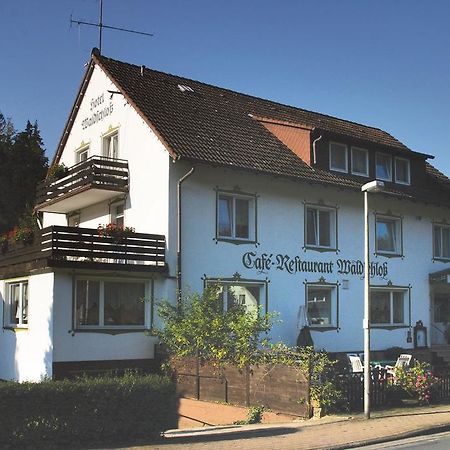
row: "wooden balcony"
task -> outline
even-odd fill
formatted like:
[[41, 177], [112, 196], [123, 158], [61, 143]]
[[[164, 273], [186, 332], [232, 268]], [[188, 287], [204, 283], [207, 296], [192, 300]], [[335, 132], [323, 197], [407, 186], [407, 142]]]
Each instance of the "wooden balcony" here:
[[95, 156], [69, 168], [67, 174], [59, 180], [48, 179], [38, 185], [37, 192], [37, 202], [36, 211], [42, 211], [60, 213], [68, 213], [115, 197], [120, 194], [128, 191], [128, 162], [124, 160]]
[[165, 251], [166, 245], [165, 236], [161, 235], [141, 233], [134, 233], [130, 236], [120, 238], [109, 236], [100, 236], [97, 229], [80, 228], [59, 226], [52, 226], [39, 231], [31, 244], [15, 243], [0, 248], [0, 277], [20, 275], [34, 269], [63, 267], [77, 269], [93, 269], [144, 272], [166, 272]]

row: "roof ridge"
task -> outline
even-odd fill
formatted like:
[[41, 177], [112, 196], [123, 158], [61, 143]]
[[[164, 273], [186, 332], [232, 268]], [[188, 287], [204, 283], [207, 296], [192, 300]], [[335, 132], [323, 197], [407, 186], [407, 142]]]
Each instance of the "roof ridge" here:
[[[385, 130], [381, 128], [342, 118], [328, 114], [302, 108], [273, 100], [241, 92], [209, 83], [182, 76], [148, 67], [144, 65], [140, 65], [116, 59], [102, 55], [98, 55], [99, 58], [113, 61], [138, 68], [143, 67], [145, 71], [153, 72], [158, 74], [167, 75], [176, 78], [194, 82], [199, 84], [217, 89], [257, 100], [261, 100], [285, 107], [304, 112], [321, 116], [325, 118], [329, 118], [355, 125], [379, 131], [387, 134], [405, 148], [412, 150], [394, 136]], [[389, 146], [391, 145], [385, 144]]]

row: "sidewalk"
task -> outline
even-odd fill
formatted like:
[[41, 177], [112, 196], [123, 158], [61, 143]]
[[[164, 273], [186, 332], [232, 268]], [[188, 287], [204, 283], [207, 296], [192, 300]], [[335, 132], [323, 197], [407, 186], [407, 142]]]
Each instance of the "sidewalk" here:
[[[286, 416], [289, 421], [281, 424], [277, 423], [237, 426], [233, 425], [207, 427], [168, 431], [160, 442], [129, 448], [144, 450], [201, 449], [221, 449], [258, 450], [263, 448], [267, 450], [328, 449], [343, 449], [376, 443], [434, 432], [450, 430], [450, 405], [436, 405], [428, 407], [401, 408], [385, 411], [373, 412], [371, 420], [365, 420], [362, 414], [358, 414], [350, 416], [340, 415], [302, 421], [293, 421], [292, 417]], [[229, 408], [225, 405], [216, 405], [220, 407]]]

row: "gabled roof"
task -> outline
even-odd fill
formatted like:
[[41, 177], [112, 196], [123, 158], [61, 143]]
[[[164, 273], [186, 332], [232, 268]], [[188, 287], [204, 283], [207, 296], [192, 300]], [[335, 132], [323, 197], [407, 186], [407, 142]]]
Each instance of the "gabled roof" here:
[[[414, 152], [388, 133], [380, 129], [250, 96], [200, 82], [164, 73], [102, 56], [94, 48], [91, 61], [55, 157], [56, 162], [59, 158], [72, 125], [76, 110], [82, 99], [86, 85], [95, 64], [99, 65], [111, 79], [125, 97], [162, 141], [173, 158], [242, 169], [343, 187], [359, 189], [363, 183], [360, 178], [349, 175], [341, 175], [309, 166], [263, 126], [258, 118], [267, 118], [284, 123], [302, 124], [305, 128], [343, 137], [381, 147], [386, 151], [408, 154], [412, 158], [427, 158], [431, 155]], [[431, 199], [436, 200], [436, 192], [444, 189], [446, 196], [450, 193], [450, 180], [427, 164], [428, 186], [422, 193], [404, 188], [399, 189], [402, 195], [427, 201], [432, 190]], [[445, 202], [450, 204], [450, 199]]]

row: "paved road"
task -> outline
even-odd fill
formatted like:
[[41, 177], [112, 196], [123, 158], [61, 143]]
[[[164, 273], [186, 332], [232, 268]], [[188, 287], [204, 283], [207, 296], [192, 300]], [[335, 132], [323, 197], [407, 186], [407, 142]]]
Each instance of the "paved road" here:
[[415, 450], [446, 450], [450, 449], [450, 432], [445, 432], [431, 435], [415, 437], [392, 442], [361, 447], [359, 447], [355, 450], [410, 450], [408, 449]]

